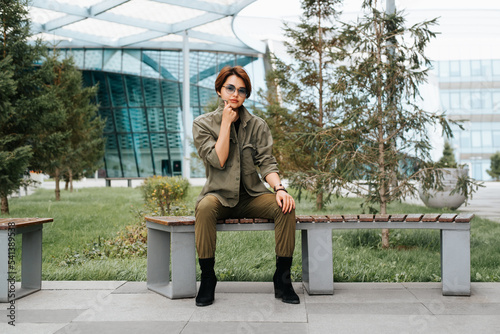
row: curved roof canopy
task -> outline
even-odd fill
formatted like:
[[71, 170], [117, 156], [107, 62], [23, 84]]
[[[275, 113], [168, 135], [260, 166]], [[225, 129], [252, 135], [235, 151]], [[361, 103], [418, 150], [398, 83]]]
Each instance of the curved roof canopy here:
[[264, 52], [265, 48], [263, 42], [248, 39], [244, 42], [242, 33], [236, 34], [234, 28], [234, 18], [244, 8], [257, 0], [77, 0], [31, 0], [28, 8], [32, 24], [31, 28], [35, 38], [39, 37], [59, 48], [73, 48], [90, 47], [167, 49], [182, 49], [184, 35], [187, 30], [190, 50], [211, 50], [253, 54]]

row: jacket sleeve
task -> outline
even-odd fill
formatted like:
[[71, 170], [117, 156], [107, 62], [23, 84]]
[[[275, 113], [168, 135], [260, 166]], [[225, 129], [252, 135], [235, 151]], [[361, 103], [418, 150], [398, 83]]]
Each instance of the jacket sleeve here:
[[194, 144], [197, 150], [200, 157], [203, 161], [205, 165], [209, 165], [217, 169], [221, 170], [225, 169], [225, 164], [222, 168], [220, 165], [220, 161], [217, 154], [215, 149], [216, 139], [212, 133], [204, 123], [197, 120], [193, 121], [193, 136]]
[[279, 173], [277, 162], [273, 154], [273, 141], [270, 129], [269, 128], [265, 121], [261, 120], [261, 123], [259, 127], [259, 134], [258, 138], [256, 142], [254, 163], [259, 167], [261, 175], [264, 181], [267, 175], [274, 172]]

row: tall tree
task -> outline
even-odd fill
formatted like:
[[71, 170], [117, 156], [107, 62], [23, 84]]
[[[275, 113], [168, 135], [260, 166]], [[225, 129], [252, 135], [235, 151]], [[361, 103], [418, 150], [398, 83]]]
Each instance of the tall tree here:
[[[331, 184], [326, 183], [315, 170], [326, 172], [331, 167], [322, 163], [328, 149], [313, 141], [306, 147], [301, 141], [303, 132], [311, 134], [320, 132], [333, 121], [333, 94], [330, 83], [337, 56], [335, 51], [338, 42], [335, 25], [338, 14], [337, 8], [342, 0], [302, 0], [303, 15], [298, 25], [287, 25], [284, 30], [291, 43], [286, 43], [287, 51], [293, 61], [289, 64], [279, 59], [274, 59], [275, 70], [271, 78], [268, 98], [269, 106], [266, 116], [271, 127], [278, 152], [277, 156], [279, 160], [287, 165], [285, 169], [291, 172], [287, 175], [292, 181], [293, 185], [310, 190], [316, 197], [316, 209], [322, 209], [325, 200], [324, 193], [331, 191]], [[309, 182], [304, 184], [304, 173]], [[281, 107], [279, 102], [284, 102]]]
[[31, 140], [30, 136], [38, 126], [39, 117], [50, 109], [51, 101], [40, 88], [41, 84], [40, 72], [36, 70], [34, 64], [41, 59], [45, 49], [39, 40], [32, 44], [28, 42], [30, 26], [27, 9], [27, 2], [22, 0], [0, 0], [0, 60], [2, 64], [2, 89], [0, 124], [0, 151], [2, 155], [0, 162], [0, 170], [2, 170], [2, 180], [0, 184], [0, 194], [2, 205], [2, 213], [9, 213], [8, 197], [20, 184], [23, 175], [26, 171], [27, 161], [32, 154], [30, 146]]
[[491, 177], [497, 181], [499, 181], [500, 179], [500, 152], [497, 152], [491, 156], [490, 169], [486, 171]]
[[81, 73], [75, 66], [71, 58], [60, 60], [58, 52], [54, 51], [52, 55], [48, 57], [42, 66], [42, 70], [47, 74], [45, 88], [58, 104], [51, 114], [51, 125], [39, 133], [39, 137], [43, 137], [39, 145], [35, 145], [35, 152], [38, 156], [38, 167], [55, 178], [55, 192], [56, 200], [60, 200], [60, 181], [66, 174], [70, 183], [74, 177], [78, 178], [86, 171], [95, 169], [101, 160], [104, 153], [104, 140], [102, 135], [104, 123], [97, 113], [98, 107], [92, 101], [97, 91], [97, 87], [84, 87]]
[[[416, 193], [416, 183], [421, 184], [424, 189], [442, 186], [440, 170], [435, 167], [430, 156], [431, 145], [427, 131], [439, 124], [447, 137], [452, 135], [449, 124], [444, 114], [422, 110], [419, 104], [419, 87], [426, 82], [431, 63], [425, 54], [425, 47], [436, 34], [429, 29], [436, 24], [436, 20], [424, 21], [407, 28], [402, 12], [387, 13], [380, 9], [376, 0], [365, 0], [363, 4], [364, 16], [354, 23], [344, 25], [340, 36], [342, 60], [336, 71], [336, 80], [332, 81], [332, 87], [339, 102], [339, 122], [314, 135], [313, 139], [326, 147], [333, 148], [325, 158], [325, 163], [334, 166], [325, 176], [365, 199], [365, 204], [372, 210], [386, 215], [388, 204]], [[382, 245], [385, 249], [389, 245], [389, 230], [382, 232]], [[472, 189], [472, 182], [468, 179], [460, 190], [468, 195]], [[378, 205], [378, 209], [372, 208], [373, 203]]]

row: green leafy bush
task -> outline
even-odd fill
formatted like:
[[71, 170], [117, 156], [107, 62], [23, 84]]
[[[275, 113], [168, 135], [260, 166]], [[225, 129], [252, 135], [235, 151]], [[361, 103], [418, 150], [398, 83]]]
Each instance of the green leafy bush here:
[[154, 215], [159, 215], [163, 216], [168, 215], [172, 215], [174, 211], [179, 210], [184, 211], [179, 205], [182, 200], [186, 197], [189, 186], [189, 181], [186, 179], [178, 176], [174, 177], [165, 177], [155, 176], [146, 179], [141, 187], [146, 207]]

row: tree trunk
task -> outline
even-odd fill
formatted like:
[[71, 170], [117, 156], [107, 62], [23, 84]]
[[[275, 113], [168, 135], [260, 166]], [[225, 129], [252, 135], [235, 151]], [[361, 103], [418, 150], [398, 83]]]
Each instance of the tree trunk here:
[[56, 168], [55, 173], [55, 199], [56, 201], [60, 201], [60, 169], [58, 168]]
[[[388, 249], [390, 246], [390, 241], [389, 236], [390, 232], [389, 229], [382, 229], [382, 248], [384, 249]], [[380, 210], [381, 208], [380, 213], [382, 214], [386, 214], [386, 203], [381, 203]]]
[[9, 207], [8, 200], [7, 196], [3, 196], [2, 194], [1, 199], [1, 213], [4, 214], [9, 214]]
[[70, 169], [68, 170], [69, 178], [70, 191], [72, 194], [73, 190], [73, 177], [72, 170]]
[[69, 182], [67, 179], [65, 182], [65, 190], [67, 191], [69, 188]]
[[322, 210], [323, 208], [323, 192], [321, 191], [322, 192], [318, 192], [316, 198], [316, 209], [318, 210]]

